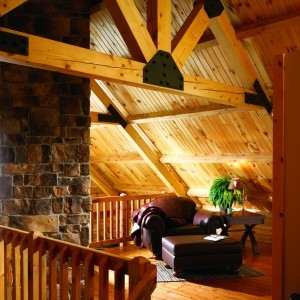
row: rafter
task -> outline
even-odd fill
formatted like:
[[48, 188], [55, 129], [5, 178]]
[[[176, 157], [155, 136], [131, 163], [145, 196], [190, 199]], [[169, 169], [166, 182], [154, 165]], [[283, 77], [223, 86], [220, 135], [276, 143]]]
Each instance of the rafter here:
[[210, 21], [210, 20], [206, 12], [202, 3], [198, 3], [194, 8], [184, 23], [175, 36], [172, 41], [172, 56], [175, 62], [179, 68], [182, 68], [186, 61], [189, 56], [197, 44], [203, 33], [206, 29]]
[[244, 101], [244, 92], [255, 93], [251, 90], [246, 90], [242, 88], [219, 83], [209, 80], [195, 76], [183, 74], [184, 80], [184, 90], [182, 93], [178, 90], [177, 94], [186, 94], [191, 95], [213, 99], [214, 102], [221, 103], [227, 105], [238, 106], [242, 106], [246, 105]]
[[137, 193], [142, 194], [146, 192], [144, 191], [150, 192], [148, 193], [159, 194], [164, 195], [164, 193], [168, 193], [169, 191], [165, 186], [161, 185], [152, 185], [154, 184], [148, 185], [144, 185], [120, 184], [116, 184], [114, 187], [119, 190], [122, 191], [124, 191], [128, 193]]
[[242, 26], [236, 29], [236, 37], [240, 40], [255, 36], [264, 33], [271, 31], [280, 30], [293, 26], [300, 24], [300, 9], [294, 10], [286, 14], [272, 17]]
[[0, 16], [2, 16], [4, 15], [15, 8], [28, 1], [29, 0], [0, 0]]
[[245, 92], [254, 93], [253, 91], [216, 82], [200, 77], [183, 74], [184, 78], [184, 91], [176, 90], [164, 87], [147, 84], [143, 82], [143, 68], [145, 64], [136, 61], [98, 52], [91, 50], [47, 39], [11, 30], [0, 28], [1, 30], [29, 37], [29, 55], [27, 56], [0, 52], [0, 61], [33, 67], [75, 75], [119, 83], [152, 90], [180, 95], [190, 95], [208, 98], [215, 102], [235, 106], [245, 106], [244, 95]]
[[141, 157], [139, 154], [133, 153], [127, 153], [126, 156], [122, 156], [116, 155], [111, 156], [105, 155], [101, 155], [101, 157], [92, 158], [90, 161], [92, 162], [90, 163], [97, 163], [95, 164], [102, 163], [110, 164], [129, 163], [145, 163], [145, 162]]
[[134, 115], [127, 117], [127, 121], [132, 124], [136, 124], [149, 123], [164, 121], [180, 119], [184, 119], [193, 117], [206, 116], [218, 115], [218, 114], [234, 112], [241, 111], [245, 111], [245, 107], [235, 107], [227, 106], [220, 104], [215, 104], [213, 103], [208, 105], [189, 109], [174, 110], [157, 112], [149, 113]]
[[123, 38], [133, 58], [138, 61], [147, 62], [154, 56], [157, 51], [156, 47], [152, 39], [136, 6], [133, 0], [104, 0], [104, 2]]
[[257, 52], [254, 47], [252, 40], [248, 39], [242, 41], [243, 44], [249, 55], [249, 57], [252, 63], [255, 67], [258, 78], [259, 81], [264, 83], [262, 86], [263, 89], [268, 98], [271, 99], [272, 97], [272, 90], [273, 84]]
[[160, 162], [157, 154], [152, 151], [147, 144], [144, 139], [140, 136], [138, 132], [134, 126], [138, 125], [128, 125], [125, 130], [128, 139], [131, 139], [133, 143], [135, 143], [137, 147], [136, 148], [138, 152], [155, 172], [165, 185], [172, 191], [176, 192], [176, 194], [184, 197], [187, 196], [186, 189], [181, 182], [172, 169], [173, 168], [168, 167]]
[[[128, 124], [124, 129], [124, 134], [127, 138], [135, 147], [139, 154], [144, 160], [153, 170], [166, 186], [172, 191], [181, 196], [186, 196], [186, 187], [183, 185], [174, 171], [171, 167], [168, 167], [161, 163], [158, 156], [148, 144], [145, 140], [143, 136], [139, 132], [137, 125], [132, 125]], [[101, 90], [100, 86], [98, 89], [92, 89], [96, 96], [99, 96], [100, 100], [104, 98], [105, 105], [112, 105], [112, 104], [108, 97], [105, 98], [100, 95], [97, 91]], [[97, 84], [95, 81], [92, 83]]]
[[[278, 30], [282, 30], [287, 29], [290, 27], [295, 26], [295, 24], [300, 24], [300, 10], [295, 10], [283, 15], [280, 15], [261, 20], [238, 27], [235, 27], [235, 34], [237, 39], [241, 41], [248, 38], [254, 37], [261, 34]], [[204, 34], [200, 39], [195, 49], [205, 49], [214, 46], [218, 45], [218, 42], [213, 34]]]
[[241, 42], [236, 38], [235, 31], [225, 11], [223, 11], [221, 15], [217, 17], [211, 19], [211, 22], [209, 26], [226, 56], [230, 62], [236, 73], [244, 88], [249, 89], [253, 88], [253, 85], [257, 77], [254, 69], [249, 60]]
[[172, 25], [171, 16], [171, 0], [166, 0], [162, 1], [156, 0], [148, 0], [146, 5], [147, 9], [147, 27], [150, 34], [158, 50], [162, 50], [167, 52], [171, 52], [171, 23]]
[[192, 196], [202, 198], [208, 198], [209, 196], [209, 191], [208, 189], [198, 188], [190, 188], [187, 193], [188, 193], [189, 196]]
[[247, 162], [263, 162], [265, 163], [272, 162], [272, 153], [239, 153], [238, 154], [234, 154], [212, 155], [207, 156], [191, 155], [165, 155], [160, 158], [160, 162], [167, 163], [225, 163], [242, 162], [246, 163]]

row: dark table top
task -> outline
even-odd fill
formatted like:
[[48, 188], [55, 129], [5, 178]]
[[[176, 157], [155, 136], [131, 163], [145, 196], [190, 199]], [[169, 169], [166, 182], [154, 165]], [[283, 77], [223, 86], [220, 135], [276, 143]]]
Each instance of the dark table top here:
[[229, 225], [237, 225], [246, 224], [250, 225], [255, 224], [262, 224], [264, 223], [265, 215], [260, 214], [251, 212], [246, 210], [242, 211], [235, 211], [230, 215], [223, 215], [226, 219], [226, 224]]

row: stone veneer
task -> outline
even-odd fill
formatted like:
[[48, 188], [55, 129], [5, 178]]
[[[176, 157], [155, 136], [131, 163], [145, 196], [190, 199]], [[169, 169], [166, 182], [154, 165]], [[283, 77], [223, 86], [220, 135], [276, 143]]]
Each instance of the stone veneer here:
[[[89, 243], [89, 212], [91, 208], [90, 193], [89, 146], [90, 133], [89, 102], [90, 91], [89, 79], [10, 64], [0, 63], [0, 224], [18, 228], [26, 231], [37, 230], [53, 237], [85, 245]], [[88, 0], [31, 0], [0, 18], [0, 26], [88, 48], [89, 44], [89, 11]]]

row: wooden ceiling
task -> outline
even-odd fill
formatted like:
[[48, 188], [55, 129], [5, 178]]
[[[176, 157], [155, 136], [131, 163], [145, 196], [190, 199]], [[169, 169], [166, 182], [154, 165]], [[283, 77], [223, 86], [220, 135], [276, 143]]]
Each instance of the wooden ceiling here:
[[[27, 58], [1, 53], [0, 59], [7, 62], [33, 66], [91, 78], [91, 132], [90, 163], [92, 183], [91, 196], [106, 195], [169, 192], [191, 197], [205, 204], [212, 181], [218, 176], [227, 175], [241, 178], [253, 205], [269, 211], [272, 188], [272, 105], [274, 56], [281, 53], [297, 51], [300, 46], [300, 0], [208, 0], [204, 1], [182, 0], [106, 0], [92, 6], [90, 25], [91, 33], [91, 50], [81, 48], [33, 36], [27, 35], [34, 46], [33, 52]], [[162, 85], [150, 84], [142, 73], [160, 53], [169, 54], [168, 61], [174, 62], [182, 80], [182, 86], [175, 88], [168, 86], [173, 75], [169, 72], [158, 71], [152, 80], [158, 80]], [[26, 1], [14, 0], [16, 6]], [[254, 198], [263, 199], [257, 203]], [[2, 8], [1, 15], [7, 12]]]
[[[242, 178], [249, 198], [260, 198], [259, 209], [270, 209], [270, 194], [272, 190], [272, 118], [263, 105], [245, 105], [245, 95], [258, 92], [253, 86], [258, 81], [265, 99], [272, 104], [272, 65], [274, 55], [297, 48], [295, 39], [288, 44], [282, 39], [278, 39], [278, 46], [273, 45], [273, 36], [279, 33], [284, 35], [296, 30], [295, 25], [300, 19], [297, 12], [300, 4], [280, 1], [223, 1], [224, 10], [219, 16], [210, 18], [200, 0], [194, 4], [192, 0], [155, 1], [135, 0], [130, 1], [105, 1], [96, 7], [91, 17], [91, 48], [97, 51], [146, 63], [160, 50], [170, 52], [183, 75], [186, 93], [177, 90], [169, 91], [156, 87], [148, 88], [98, 80], [92, 82], [92, 109], [95, 113], [91, 130], [91, 163], [93, 190], [94, 194], [143, 193], [172, 192], [193, 197], [205, 204], [212, 181], [219, 175], [236, 176]], [[98, 113], [109, 114], [108, 105], [113, 105], [127, 123], [125, 128], [117, 123], [98, 122]], [[135, 44], [130, 37], [134, 36]]]

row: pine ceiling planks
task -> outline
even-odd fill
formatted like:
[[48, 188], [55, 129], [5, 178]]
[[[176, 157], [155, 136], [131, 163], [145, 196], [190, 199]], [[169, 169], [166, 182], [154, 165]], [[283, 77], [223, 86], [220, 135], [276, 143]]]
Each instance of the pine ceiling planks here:
[[[236, 175], [247, 180], [247, 186], [249, 190], [262, 192], [271, 190], [272, 182], [272, 162], [269, 157], [272, 150], [272, 120], [264, 109], [256, 110], [221, 110], [216, 113], [176, 117], [171, 114], [166, 118], [147, 120], [147, 115], [151, 116], [155, 113], [163, 115], [167, 112], [191, 109], [197, 110], [203, 107], [209, 107], [212, 102], [207, 98], [197, 96], [177, 95], [114, 83], [103, 82], [99, 85], [105, 88], [106, 94], [113, 98], [112, 103], [118, 106], [129, 123], [139, 116], [145, 116], [144, 121], [136, 123], [154, 149], [158, 156], [162, 158], [173, 155], [178, 158], [177, 162], [165, 163], [172, 167], [189, 190], [201, 190], [205, 196], [213, 179], [220, 175]], [[104, 167], [107, 177], [110, 169], [112, 173], [110, 179], [115, 187], [135, 193], [141, 190], [138, 186], [145, 187], [152, 185], [153, 189], [168, 189], [161, 180], [145, 163], [139, 162], [137, 152], [131, 148], [127, 149], [124, 145], [129, 141], [124, 141], [115, 133], [109, 134], [110, 127], [100, 128], [109, 138], [100, 139], [98, 143], [108, 143], [110, 150], [103, 146], [103, 152], [94, 151], [95, 156], [101, 153], [106, 160], [98, 165]], [[233, 68], [233, 63], [225, 54], [223, 45], [215, 45], [204, 48], [196, 47], [182, 67], [182, 71], [193, 76], [197, 76], [234, 86], [241, 87], [241, 80]], [[289, 33], [284, 39], [260, 36], [254, 36], [241, 43], [247, 45], [248, 59], [252, 63], [261, 83], [268, 92], [268, 96], [272, 96], [272, 85], [270, 71], [272, 64], [268, 49], [264, 45], [274, 39], [279, 45], [285, 43], [290, 44], [298, 32], [294, 31]], [[105, 8], [92, 16], [92, 22], [99, 22], [98, 27], [93, 24], [92, 35], [92, 47], [123, 57], [131, 57], [129, 50]], [[233, 25], [240, 26], [282, 13], [282, 9], [290, 5], [277, 0], [271, 5], [257, 1], [253, 2], [250, 6], [243, 2], [237, 1], [224, 0], [223, 3], [231, 5], [230, 20], [234, 20]], [[188, 17], [193, 8], [193, 0], [172, 0], [172, 21], [171, 30], [172, 38], [176, 35]], [[197, 163], [181, 163], [180, 159], [190, 155], [196, 157], [212, 157], [207, 162]], [[144, 22], [146, 23], [146, 2], [142, 0], [136, 0], [135, 2]], [[218, 159], [222, 160], [227, 155], [233, 159], [227, 163]], [[108, 154], [116, 156], [116, 161], [109, 161]], [[257, 157], [257, 161], [251, 161], [251, 157]], [[264, 50], [257, 54], [256, 49]], [[95, 138], [99, 138], [99, 133], [95, 134]], [[243, 154], [246, 161], [242, 162]], [[266, 63], [266, 72], [263, 67]], [[211, 30], [206, 29], [205, 34]], [[91, 130], [93, 136], [95, 131]], [[118, 143], [123, 144], [121, 148]]]

